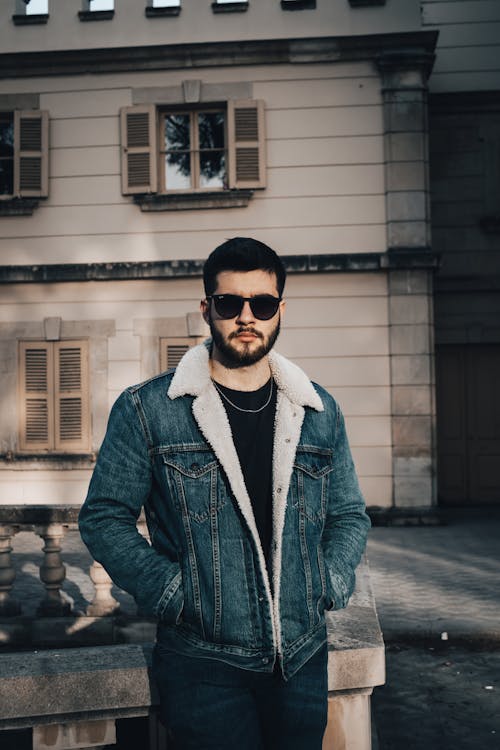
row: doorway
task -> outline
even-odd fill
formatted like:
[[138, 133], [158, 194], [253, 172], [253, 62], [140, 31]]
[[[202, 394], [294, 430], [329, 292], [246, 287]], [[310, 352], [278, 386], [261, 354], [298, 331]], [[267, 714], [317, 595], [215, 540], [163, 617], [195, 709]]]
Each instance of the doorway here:
[[438, 449], [438, 495], [441, 505], [460, 506], [500, 505], [500, 344], [461, 344], [457, 345], [440, 345], [436, 350], [437, 445]]

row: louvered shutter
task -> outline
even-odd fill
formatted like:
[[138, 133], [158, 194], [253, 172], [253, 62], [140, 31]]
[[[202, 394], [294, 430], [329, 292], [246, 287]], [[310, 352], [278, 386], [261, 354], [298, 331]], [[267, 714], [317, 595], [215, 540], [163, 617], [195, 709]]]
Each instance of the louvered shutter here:
[[191, 337], [182, 338], [173, 337], [171, 338], [164, 338], [160, 339], [160, 367], [162, 372], [176, 367], [182, 357], [190, 347], [194, 346], [198, 341], [198, 339]]
[[88, 347], [87, 342], [77, 341], [54, 342], [55, 379], [55, 450], [60, 451], [84, 451], [90, 448], [88, 376]]
[[128, 194], [153, 193], [157, 191], [157, 156], [155, 110], [154, 106], [123, 107], [120, 112], [121, 122], [121, 143], [122, 155], [121, 164], [122, 194]]
[[51, 395], [53, 390], [53, 365], [51, 347], [49, 343], [20, 342], [20, 450], [41, 451], [49, 450], [53, 444], [53, 412]]
[[15, 146], [14, 167], [14, 191], [16, 196], [23, 197], [46, 197], [48, 193], [48, 113], [44, 111], [29, 110], [23, 111], [16, 110], [14, 114], [14, 142]]
[[266, 184], [265, 143], [264, 102], [257, 100], [245, 100], [233, 101], [229, 100], [228, 105], [228, 140], [229, 162], [229, 183], [231, 188], [264, 188]]

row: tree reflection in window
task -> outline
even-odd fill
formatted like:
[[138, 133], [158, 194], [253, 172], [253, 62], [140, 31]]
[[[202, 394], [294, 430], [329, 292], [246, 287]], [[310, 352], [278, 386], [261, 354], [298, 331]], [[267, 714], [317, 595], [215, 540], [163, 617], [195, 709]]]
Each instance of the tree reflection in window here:
[[13, 117], [11, 113], [0, 114], [0, 195], [13, 195], [13, 175], [14, 153], [14, 128]]
[[167, 113], [164, 118], [165, 182], [165, 190], [210, 189], [218, 189], [227, 187], [226, 168], [226, 158], [225, 111], [193, 111], [185, 112]]

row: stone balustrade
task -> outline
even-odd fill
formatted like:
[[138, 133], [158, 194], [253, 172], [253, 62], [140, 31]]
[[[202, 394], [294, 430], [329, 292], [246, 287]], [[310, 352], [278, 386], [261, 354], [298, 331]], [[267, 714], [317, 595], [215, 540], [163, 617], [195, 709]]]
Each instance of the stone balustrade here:
[[[74, 506], [0, 506], [0, 647], [14, 648], [20, 646], [46, 647], [52, 645], [87, 645], [142, 640], [154, 637], [155, 623], [138, 615], [133, 600], [121, 591], [121, 598], [127, 605], [124, 609], [112, 592], [113, 584], [103, 567], [91, 559], [79, 536], [77, 529], [78, 508]], [[39, 583], [38, 591], [32, 584], [28, 593], [16, 574], [21, 569], [16, 557], [39, 557], [38, 571]], [[70, 601], [64, 590], [67, 574], [66, 556], [78, 557], [77, 567], [73, 565], [71, 587], [81, 590], [82, 586], [91, 594], [85, 598], [82, 594], [78, 607]], [[23, 541], [23, 554], [16, 552], [16, 536], [33, 535]], [[146, 522], [141, 518], [138, 523], [139, 530], [147, 537]], [[34, 609], [32, 598], [35, 596], [40, 596]], [[66, 548], [71, 540], [71, 556]]]

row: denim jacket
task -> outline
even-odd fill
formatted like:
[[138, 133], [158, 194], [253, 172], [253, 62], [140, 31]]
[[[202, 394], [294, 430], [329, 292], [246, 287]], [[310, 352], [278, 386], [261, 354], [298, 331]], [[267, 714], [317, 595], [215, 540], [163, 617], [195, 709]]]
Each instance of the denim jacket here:
[[[235, 666], [258, 671], [271, 671], [278, 660], [285, 679], [291, 676], [326, 641], [325, 610], [345, 607], [353, 590], [356, 567], [363, 552], [369, 524], [350, 453], [341, 410], [327, 391], [312, 383], [298, 367], [272, 350], [268, 359], [278, 391], [273, 452], [273, 537], [269, 575], [225, 409], [209, 375], [209, 341], [188, 350], [175, 370], [128, 389], [116, 400], [80, 517], [80, 532], [95, 559], [102, 563], [118, 586], [133, 594], [142, 613], [158, 617], [158, 641], [160, 646], [189, 655], [219, 658]], [[136, 521], [144, 505], [151, 545], [137, 532]]]

